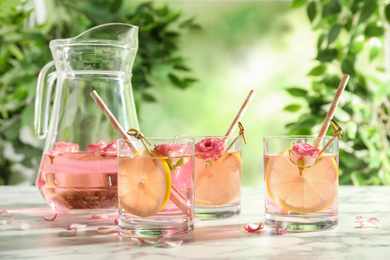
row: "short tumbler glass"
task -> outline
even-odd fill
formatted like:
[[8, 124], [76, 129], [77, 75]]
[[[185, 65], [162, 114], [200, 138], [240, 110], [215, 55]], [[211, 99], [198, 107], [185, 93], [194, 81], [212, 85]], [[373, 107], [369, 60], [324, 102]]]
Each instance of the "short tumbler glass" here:
[[242, 161], [242, 136], [233, 135], [231, 136], [187, 136], [195, 138], [195, 167], [194, 174], [195, 196], [195, 216], [200, 219], [216, 219], [234, 217], [240, 215], [241, 201], [241, 183]]
[[[274, 137], [264, 137], [263, 142], [265, 195], [265, 220], [266, 226], [273, 228], [286, 229], [292, 231], [315, 231], [332, 229], [336, 227], [338, 222], [338, 179], [339, 143], [336, 137], [325, 136], [321, 141], [317, 137], [307, 136], [278, 136]], [[322, 152], [324, 146], [326, 149]], [[318, 148], [314, 148], [317, 144]]]
[[118, 193], [119, 229], [121, 236], [134, 238], [159, 237], [172, 237], [188, 235], [194, 230], [194, 191], [193, 187], [194, 153], [194, 139], [188, 138], [177, 138], [173, 139], [163, 138], [159, 139], [147, 138], [151, 145], [134, 138], [129, 140], [122, 139], [118, 140]]

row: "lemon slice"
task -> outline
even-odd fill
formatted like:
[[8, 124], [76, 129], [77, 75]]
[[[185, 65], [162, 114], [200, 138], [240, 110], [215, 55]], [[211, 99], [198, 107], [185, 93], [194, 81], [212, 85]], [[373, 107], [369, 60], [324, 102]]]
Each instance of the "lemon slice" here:
[[320, 211], [330, 206], [336, 200], [338, 192], [338, 169], [336, 161], [333, 157], [322, 157], [313, 165], [304, 169], [300, 176], [298, 166], [291, 162], [288, 153], [291, 147], [281, 152], [276, 156], [270, 158], [266, 170], [266, 182], [269, 195], [278, 205], [289, 211], [300, 213], [311, 213]]
[[195, 201], [197, 204], [210, 205], [218, 205], [229, 202], [238, 196], [241, 190], [241, 156], [239, 152], [230, 152], [225, 154], [216, 161], [211, 164], [206, 162], [203, 159], [195, 158], [195, 172], [194, 176], [195, 188]]
[[171, 175], [166, 160], [155, 158], [159, 156], [152, 152], [155, 157], [150, 157], [146, 150], [140, 150], [131, 158], [119, 158], [118, 185], [119, 206], [128, 212], [137, 216], [146, 217], [154, 215], [164, 209], [170, 197], [171, 184]]

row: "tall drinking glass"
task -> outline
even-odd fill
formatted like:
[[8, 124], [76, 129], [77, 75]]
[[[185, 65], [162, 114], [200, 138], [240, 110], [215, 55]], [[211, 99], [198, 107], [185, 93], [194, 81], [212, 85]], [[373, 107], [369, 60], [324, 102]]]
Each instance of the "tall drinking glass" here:
[[119, 231], [122, 236], [135, 238], [148, 237], [169, 237], [182, 236], [192, 233], [194, 226], [194, 199], [193, 180], [194, 158], [194, 139], [188, 138], [164, 139], [147, 138], [151, 145], [134, 138], [129, 140], [118, 139], [118, 177]]
[[234, 217], [240, 215], [241, 201], [241, 183], [242, 161], [242, 136], [189, 136], [195, 138], [196, 143], [195, 146], [195, 167], [194, 174], [195, 196], [195, 214], [198, 219], [214, 219]]
[[[264, 137], [263, 142], [265, 195], [265, 221], [267, 226], [273, 228], [282, 228], [291, 231], [314, 231], [331, 229], [336, 227], [338, 222], [338, 181], [339, 143], [337, 138], [328, 136], [324, 137], [319, 148], [313, 147], [318, 137], [306, 136], [280, 136], [276, 137]], [[323, 152], [323, 147], [326, 147]]]

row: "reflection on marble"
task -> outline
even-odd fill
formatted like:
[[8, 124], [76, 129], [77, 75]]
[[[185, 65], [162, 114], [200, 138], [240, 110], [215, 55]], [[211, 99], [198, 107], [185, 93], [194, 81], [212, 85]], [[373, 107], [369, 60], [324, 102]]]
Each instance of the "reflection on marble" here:
[[[54, 214], [45, 203], [36, 187], [16, 186], [0, 186], [0, 210], [8, 210], [15, 218], [13, 225], [0, 225], [0, 259], [95, 259], [156, 259], [160, 260], [171, 259], [320, 259], [390, 259], [390, 186], [361, 187], [341, 186], [339, 192], [339, 226], [335, 229], [330, 231], [299, 233], [288, 233], [282, 236], [277, 235], [275, 231], [265, 229], [255, 233], [248, 233], [243, 229], [243, 225], [248, 222], [255, 223], [264, 222], [264, 213], [263, 190], [259, 188], [249, 187], [243, 188], [242, 199], [242, 215], [236, 218], [221, 220], [204, 221], [197, 223], [194, 233], [185, 239], [183, 244], [176, 248], [148, 246], [140, 246], [127, 239], [122, 239], [115, 234], [102, 235], [97, 232], [98, 227], [115, 227], [114, 220], [117, 214], [109, 214], [107, 219], [92, 219], [91, 215], [71, 214], [60, 214], [54, 222], [45, 221], [42, 217]], [[378, 218], [381, 224], [380, 228], [358, 228], [358, 224], [352, 222], [353, 218], [360, 215], [367, 218], [374, 217]], [[59, 237], [58, 233], [64, 230], [72, 222], [87, 224], [87, 228], [78, 231], [76, 237]], [[20, 225], [21, 221], [25, 221], [30, 225], [38, 225], [36, 229], [25, 231], [21, 230]]]

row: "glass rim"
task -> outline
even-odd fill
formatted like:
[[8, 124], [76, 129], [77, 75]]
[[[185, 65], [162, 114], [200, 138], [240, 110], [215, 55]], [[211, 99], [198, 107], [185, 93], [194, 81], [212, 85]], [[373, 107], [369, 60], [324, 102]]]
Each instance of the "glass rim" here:
[[283, 135], [279, 136], [267, 136], [263, 137], [264, 141], [266, 139], [307, 139], [311, 140], [322, 139], [338, 139], [338, 137], [328, 135], [321, 137], [316, 136], [312, 135]]
[[179, 137], [197, 138], [201, 138], [203, 137], [208, 138], [206, 137], [221, 138], [226, 138], [224, 137], [233, 138], [231, 137], [235, 138], [239, 136], [240, 135], [191, 135], [187, 134], [185, 135], [176, 135]]
[[[146, 140], [153, 142], [161, 142], [165, 141], [169, 142], [180, 141], [184, 141], [188, 140], [190, 142], [195, 142], [195, 138], [188, 137], [184, 138], [166, 137], [168, 138], [162, 137], [145, 137]], [[120, 142], [126, 142], [130, 141], [132, 142], [136, 141], [140, 141], [142, 140], [135, 137], [129, 137], [128, 139], [122, 138], [115, 139]]]

